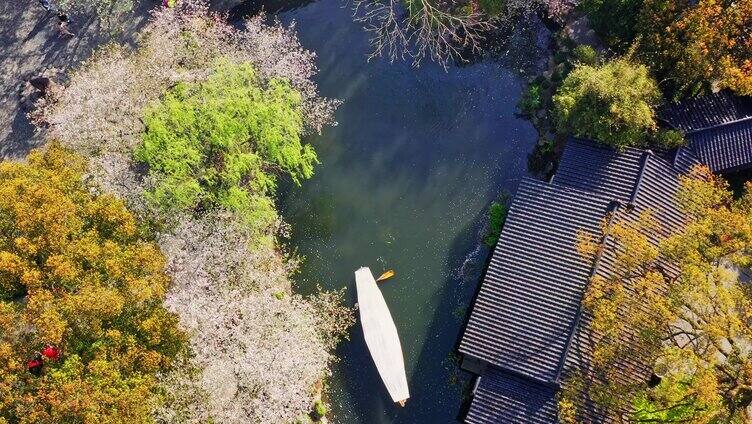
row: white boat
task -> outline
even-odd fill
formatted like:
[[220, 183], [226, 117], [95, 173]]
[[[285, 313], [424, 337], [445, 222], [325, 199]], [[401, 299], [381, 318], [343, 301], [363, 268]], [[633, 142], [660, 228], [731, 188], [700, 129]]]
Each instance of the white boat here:
[[366, 343], [380, 375], [393, 401], [403, 406], [409, 397], [409, 393], [402, 350], [397, 330], [386, 303], [369, 268], [361, 267], [355, 273], [359, 313]]

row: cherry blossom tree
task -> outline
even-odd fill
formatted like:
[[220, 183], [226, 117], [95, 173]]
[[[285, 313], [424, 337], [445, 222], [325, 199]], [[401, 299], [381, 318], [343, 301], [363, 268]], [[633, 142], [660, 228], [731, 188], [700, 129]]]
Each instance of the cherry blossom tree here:
[[221, 63], [252, 65], [262, 84], [274, 80], [284, 80], [300, 94], [303, 133], [320, 132], [326, 125], [334, 125], [333, 113], [339, 102], [319, 96], [312, 78], [315, 74], [314, 54], [302, 48], [292, 27], [265, 23], [263, 16], [249, 19], [240, 31], [228, 25], [222, 16], [210, 13], [204, 1], [184, 0], [177, 7], [157, 10], [134, 50], [120, 45], [103, 48], [72, 75], [64, 91], [41, 100], [32, 116], [37, 125], [47, 127], [49, 137], [89, 158], [88, 175], [99, 191], [115, 194], [155, 228], [157, 241], [167, 261], [167, 271], [173, 282], [166, 296], [165, 306], [179, 317], [180, 326], [190, 335], [191, 354], [181, 359], [184, 366], [160, 376], [166, 404], [154, 412], [159, 422], [253, 422], [270, 423], [289, 422], [310, 411], [320, 382], [328, 375], [334, 348], [352, 322], [352, 311], [342, 306], [341, 293], [322, 293], [308, 298], [292, 293], [292, 276], [297, 268], [297, 260], [281, 248], [276, 237], [286, 229], [280, 221], [268, 226], [263, 237], [249, 231], [231, 212], [206, 211], [202, 213], [164, 214], [145, 201], [144, 194], [154, 183], [132, 159], [146, 129], [144, 111], [177, 84], [207, 81]]

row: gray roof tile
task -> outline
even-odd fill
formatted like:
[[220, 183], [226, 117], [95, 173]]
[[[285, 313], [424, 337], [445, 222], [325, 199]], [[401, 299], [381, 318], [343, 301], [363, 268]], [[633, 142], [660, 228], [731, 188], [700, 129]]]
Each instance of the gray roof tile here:
[[667, 104], [658, 111], [659, 117], [671, 126], [684, 132], [691, 132], [719, 125], [725, 124], [752, 116], [752, 98], [737, 96], [726, 89], [717, 93], [686, 100], [678, 104]]
[[556, 390], [553, 386], [542, 385], [498, 369], [494, 368], [481, 377], [465, 421], [469, 424], [548, 424], [556, 421], [557, 415]]
[[[588, 367], [592, 340], [587, 313], [580, 308], [581, 299], [594, 265], [581, 258], [576, 249], [577, 233], [582, 230], [597, 234], [613, 200], [622, 203], [619, 214], [635, 220], [643, 210], [653, 210], [662, 230], [654, 239], [655, 243], [681, 226], [684, 218], [673, 201], [680, 177], [699, 162], [691, 150], [681, 149], [675, 152], [654, 154], [636, 148], [618, 152], [590, 141], [572, 139], [567, 145], [552, 184], [529, 179], [522, 181], [512, 204], [498, 244], [495, 249], [460, 344], [460, 351], [492, 363], [484, 378], [471, 408], [473, 423], [512, 422], [555, 423], [556, 415], [544, 414], [519, 415], [526, 411], [537, 411], [538, 397], [511, 396], [512, 387], [523, 387], [527, 390], [546, 391], [559, 382], [560, 373]], [[595, 271], [607, 278], [613, 271], [614, 251], [606, 248]], [[586, 422], [607, 422], [602, 412], [588, 402]], [[635, 372], [634, 378], [643, 378], [644, 371], [637, 362], [629, 369]]]
[[697, 156], [715, 172], [727, 172], [752, 166], [752, 117], [739, 121], [706, 129], [688, 134], [690, 148], [694, 151]]
[[590, 270], [591, 265], [580, 257], [576, 249], [577, 234], [580, 229], [596, 232], [606, 213], [611, 199], [578, 190], [525, 178], [521, 183], [513, 201], [499, 241], [495, 249], [460, 345], [460, 351], [501, 367], [541, 381], [552, 381], [556, 376], [560, 363]]

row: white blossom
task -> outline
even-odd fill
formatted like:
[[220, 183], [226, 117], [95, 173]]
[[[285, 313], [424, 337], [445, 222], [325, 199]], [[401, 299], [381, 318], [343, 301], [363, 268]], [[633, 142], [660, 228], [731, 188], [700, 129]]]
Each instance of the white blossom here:
[[313, 54], [300, 46], [293, 28], [265, 24], [262, 17], [251, 18], [240, 32], [226, 23], [221, 16], [209, 13], [205, 3], [195, 0], [182, 0], [177, 8], [160, 8], [142, 34], [137, 49], [113, 46], [105, 47], [71, 75], [63, 93], [41, 100], [33, 116], [37, 124], [47, 126], [49, 136], [90, 159], [88, 176], [96, 189], [118, 195], [147, 222], [157, 223], [157, 239], [167, 260], [167, 270], [173, 282], [164, 303], [179, 316], [180, 324], [190, 337], [190, 349], [181, 366], [167, 371], [160, 377], [166, 404], [155, 408], [155, 417], [162, 422], [206, 422], [209, 418], [222, 423], [277, 423], [290, 421], [309, 411], [314, 399], [314, 387], [328, 374], [334, 346], [352, 321], [351, 312], [342, 306], [337, 293], [324, 293], [307, 299], [292, 293], [291, 276], [297, 268], [297, 260], [279, 248], [275, 237], [287, 227], [279, 223], [267, 230], [267, 237], [255, 238], [229, 214], [210, 211], [202, 215], [163, 216], [149, 207], [142, 194], [151, 184], [131, 158], [145, 128], [141, 118], [145, 109], [177, 82], [202, 80], [211, 74], [217, 61], [250, 62], [265, 82], [272, 78], [285, 78], [303, 95], [304, 119], [308, 131], [318, 131], [332, 123], [337, 101], [321, 98], [312, 79], [316, 72]]

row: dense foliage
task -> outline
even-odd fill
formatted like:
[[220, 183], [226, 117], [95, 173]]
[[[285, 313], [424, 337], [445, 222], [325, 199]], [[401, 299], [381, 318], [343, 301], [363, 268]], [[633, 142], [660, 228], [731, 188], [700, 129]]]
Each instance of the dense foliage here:
[[147, 196], [161, 207], [170, 210], [208, 210], [218, 207], [232, 211], [251, 226], [266, 229], [277, 219], [273, 203], [269, 196], [276, 188], [276, 172], [281, 172], [291, 176], [296, 183], [311, 176], [317, 157], [311, 146], [302, 144], [300, 138], [303, 127], [300, 105], [301, 97], [286, 81], [274, 78], [264, 86], [250, 64], [223, 64], [205, 81], [196, 84], [179, 83], [155, 106], [145, 112], [146, 131], [143, 137], [143, 143], [136, 151], [136, 158], [148, 165], [155, 184]]
[[618, 148], [629, 146], [644, 146], [657, 132], [657, 127], [654, 108], [661, 98], [657, 85], [649, 75], [647, 68], [624, 59], [620, 59], [595, 66], [583, 65], [576, 67], [566, 78], [554, 97], [554, 111], [560, 131], [571, 133], [579, 137], [591, 138]]
[[[157, 246], [141, 236], [137, 222], [120, 201], [110, 196], [94, 196], [82, 182], [83, 161], [53, 143], [46, 151], [31, 152], [27, 163], [0, 162], [0, 266], [0, 422], [21, 423], [82, 422], [147, 422], [155, 399], [156, 373], [167, 370], [185, 342], [177, 326], [177, 317], [161, 306], [170, 281], [164, 272], [165, 261]], [[59, 353], [59, 357], [44, 360], [40, 375], [34, 375], [27, 365], [47, 344]]]
[[[634, 223], [616, 219], [615, 224], [605, 230], [619, 247], [614, 276], [610, 279], [594, 278], [587, 290], [584, 304], [593, 315], [592, 327], [599, 336], [593, 355], [594, 372], [580, 384], [600, 406], [630, 422], [746, 422], [751, 418], [747, 408], [752, 404], [752, 353], [749, 348], [752, 338], [752, 295], [740, 272], [752, 264], [752, 184], [748, 183], [742, 199], [734, 200], [725, 181], [711, 174], [707, 168], [697, 168], [692, 175], [683, 179], [679, 199], [690, 220], [685, 229], [657, 246], [651, 242], [657, 224], [649, 214]], [[636, 359], [651, 365], [657, 381], [626, 381], [621, 374], [624, 367]], [[568, 412], [576, 402], [565, 397], [562, 402]], [[666, 267], [665, 263], [674, 264], [677, 268]]]
[[590, 25], [602, 38], [607, 45], [617, 50], [622, 51], [629, 47], [635, 37], [636, 26], [641, 8], [642, 4], [644, 0], [584, 0], [580, 3], [580, 7], [587, 14]]
[[640, 55], [651, 68], [659, 80], [665, 81], [666, 88], [673, 96], [692, 95], [708, 91], [711, 86], [717, 88], [729, 88], [743, 95], [752, 95], [752, 0], [729, 1], [725, 0], [646, 0], [640, 14], [638, 27]]
[[[341, 305], [341, 294], [323, 292], [306, 298], [292, 292], [292, 276], [297, 268], [296, 257], [287, 253], [276, 237], [287, 229], [278, 219], [270, 196], [277, 175], [286, 175], [299, 182], [311, 175], [315, 152], [299, 142], [302, 136], [331, 124], [337, 102], [319, 97], [312, 79], [316, 72], [313, 54], [303, 49], [291, 28], [265, 24], [262, 16], [246, 21], [243, 31], [233, 28], [200, 1], [184, 0], [172, 9], [160, 9], [142, 33], [137, 48], [111, 47], [102, 50], [72, 76], [63, 94], [43, 101], [35, 115], [37, 122], [48, 127], [48, 134], [89, 158], [88, 174], [99, 189], [117, 194], [152, 225], [173, 281], [164, 305], [179, 316], [180, 324], [190, 336], [190, 354], [180, 357], [180, 366], [159, 375], [165, 403], [154, 410], [156, 421], [168, 423], [287, 423], [309, 414], [320, 399], [321, 383], [335, 358], [332, 350], [352, 322], [351, 311]], [[249, 213], [241, 205], [249, 197], [266, 202], [260, 214]], [[136, 156], [150, 166], [137, 166]]]
[[668, 97], [676, 99], [696, 95], [723, 88], [729, 88], [743, 95], [752, 95], [752, 6], [752, 1], [702, 0], [586, 0], [580, 5], [588, 16], [591, 24], [608, 45], [624, 52], [634, 45], [637, 58], [646, 63]]

